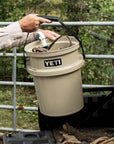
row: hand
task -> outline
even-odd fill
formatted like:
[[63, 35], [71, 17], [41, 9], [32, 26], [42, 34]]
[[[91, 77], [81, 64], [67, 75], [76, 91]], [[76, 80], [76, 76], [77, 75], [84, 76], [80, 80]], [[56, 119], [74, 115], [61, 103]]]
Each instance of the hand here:
[[45, 36], [51, 40], [53, 40], [57, 39], [60, 35], [52, 31], [48, 30], [44, 30], [41, 29], [37, 31], [41, 31]]
[[39, 27], [41, 23], [51, 23], [51, 21], [50, 20], [39, 17], [35, 14], [30, 14], [26, 16], [19, 20], [19, 23], [21, 28], [23, 32], [31, 32], [36, 31]]

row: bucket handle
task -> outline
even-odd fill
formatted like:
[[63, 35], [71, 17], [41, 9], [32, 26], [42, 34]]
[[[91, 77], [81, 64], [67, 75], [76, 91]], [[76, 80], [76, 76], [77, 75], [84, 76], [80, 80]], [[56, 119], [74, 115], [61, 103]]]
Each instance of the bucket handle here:
[[61, 37], [66, 36], [69, 41], [69, 45], [70, 43], [69, 47], [72, 46], [72, 42], [70, 38], [68, 38], [70, 37], [66, 35], [63, 35], [59, 36], [56, 40], [51, 43], [47, 49], [50, 50], [48, 49], [52, 49], [51, 48], [55, 43], [56, 42], [61, 38]]
[[48, 19], [52, 21], [58, 21], [67, 31], [79, 41], [80, 46], [82, 50], [82, 54], [84, 59], [86, 58], [85, 55], [85, 54], [82, 43], [81, 39], [77, 36], [76, 35], [72, 30], [71, 32], [71, 29], [64, 24], [58, 17], [51, 16], [39, 15], [37, 16], [42, 17]]

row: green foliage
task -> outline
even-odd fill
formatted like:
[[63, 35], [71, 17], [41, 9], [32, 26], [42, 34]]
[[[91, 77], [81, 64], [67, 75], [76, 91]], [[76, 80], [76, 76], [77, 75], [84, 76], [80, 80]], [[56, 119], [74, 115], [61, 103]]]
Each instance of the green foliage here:
[[[54, 0], [17, 0], [19, 1], [13, 0], [5, 0], [5, 2], [1, 0], [0, 5], [0, 20], [3, 21], [15, 21], [19, 19], [23, 16], [28, 14], [29, 13], [35, 13], [47, 15], [55, 15], [62, 19], [64, 21], [113, 21], [114, 16], [113, 5], [113, 0], [104, 0], [106, 1], [100, 0], [58, 0], [60, 1]], [[82, 41], [84, 49], [86, 54], [114, 54], [113, 48], [113, 43], [107, 41], [103, 38], [105, 37], [109, 38], [114, 39], [113, 27], [111, 26], [77, 26], [79, 27], [73, 26], [68, 27], [77, 34], [76, 35], [80, 37]], [[85, 65], [84, 66], [82, 70], [83, 78], [83, 83], [102, 84], [106, 84], [110, 83], [110, 78], [114, 73], [112, 69], [112, 65], [111, 60], [94, 60], [86, 59]], [[5, 58], [1, 57], [0, 60], [0, 80], [11, 80], [11, 75], [12, 67], [11, 69], [12, 62], [11, 58]], [[27, 73], [23, 63], [23, 58], [17, 58], [17, 81], [32, 81], [32, 76]], [[70, 35], [68, 32], [61, 27], [45, 27], [41, 26], [41, 28], [53, 30], [61, 34], [66, 34]], [[90, 32], [94, 32], [95, 33], [100, 34], [100, 38], [96, 38], [96, 37], [90, 34]], [[22, 53], [23, 53], [23, 47], [19, 48], [17, 48], [17, 52]], [[5, 52], [10, 52], [13, 50], [5, 50]]]
[[[112, 1], [91, 0], [87, 1], [83, 0], [79, 1], [80, 0], [70, 0], [72, 1], [67, 0], [63, 0], [62, 7], [63, 7], [62, 12], [64, 11], [64, 15], [62, 15], [63, 19], [65, 18], [66, 21], [112, 21], [113, 19], [113, 5], [112, 7], [113, 1], [111, 0]], [[114, 38], [113, 27], [111, 26], [87, 26], [85, 27], [71, 27], [72, 30], [81, 38], [86, 55], [87, 54], [114, 54], [113, 48], [113, 43], [109, 42], [104, 39], [104, 37], [111, 38], [113, 39]], [[110, 78], [112, 74], [113, 76], [113, 70], [111, 60], [107, 61], [108, 60], [93, 60], [87, 59], [84, 66], [82, 69], [83, 83], [96, 84], [107, 84], [111, 83]], [[89, 32], [94, 32], [98, 34], [100, 34], [100, 38], [97, 38], [92, 35], [89, 34]]]
[[[16, 21], [25, 15], [30, 13], [34, 13], [46, 15], [53, 15], [58, 16], [61, 20], [66, 21], [113, 21], [114, 19], [113, 0], [73, 0], [15, 0], [0, 0], [0, 21]], [[82, 26], [78, 27], [74, 26], [70, 26], [71, 30], [75, 32], [77, 36], [81, 38], [86, 55], [87, 54], [114, 54], [114, 50], [113, 43], [104, 40], [104, 37], [114, 39], [114, 34], [112, 26]], [[114, 76], [114, 68], [112, 68], [112, 60], [89, 59], [85, 59], [85, 64], [82, 69], [82, 76], [83, 84], [97, 84], [106, 85], [111, 83], [111, 77]], [[37, 111], [32, 111], [16, 110], [16, 124], [17, 128], [38, 129], [37, 126], [38, 122], [37, 121]], [[28, 88], [16, 87], [16, 105], [21, 106], [37, 106], [38, 102], [33, 88]], [[6, 80], [12, 81], [12, 58], [0, 57], [0, 81], [8, 81]], [[17, 57], [17, 81], [31, 81], [33, 80], [31, 75], [29, 75], [24, 67], [24, 62], [23, 58]], [[11, 105], [12, 103], [12, 98], [11, 87], [0, 87], [0, 104]], [[0, 109], [0, 126], [5, 127], [11, 127], [12, 123], [12, 110], [6, 110]], [[41, 28], [53, 30], [61, 34], [66, 34], [71, 35], [61, 27], [49, 27], [41, 26]], [[94, 32], [101, 35], [100, 38], [96, 38], [88, 32]], [[17, 47], [17, 53], [24, 53], [23, 47]], [[12, 52], [12, 49], [8, 49], [0, 51], [6, 53]]]
[[[34, 111], [16, 110], [16, 126], [17, 128], [26, 129], [37, 129], [35, 130], [39, 129], [38, 122], [38, 111]], [[29, 106], [37, 107], [38, 105], [37, 96], [36, 98], [35, 92], [33, 86], [32, 88], [24, 87], [18, 87], [17, 85], [16, 94], [16, 105], [19, 106], [26, 106], [31, 107]], [[11, 87], [1, 87], [0, 85], [0, 105], [12, 105], [12, 96]], [[12, 127], [12, 110], [8, 110], [0, 109], [0, 127]]]

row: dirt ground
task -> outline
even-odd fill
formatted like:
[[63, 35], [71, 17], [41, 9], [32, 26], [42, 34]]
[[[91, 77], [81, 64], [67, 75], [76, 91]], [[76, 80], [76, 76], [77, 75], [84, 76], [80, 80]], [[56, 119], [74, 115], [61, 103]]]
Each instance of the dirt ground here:
[[91, 127], [87, 128], [78, 128], [78, 129], [71, 126], [67, 123], [65, 124], [64, 124], [61, 130], [54, 130], [54, 134], [56, 138], [57, 142], [57, 144], [114, 144], [114, 128], [110, 127], [102, 128], [104, 127], [100, 128]]
[[[64, 123], [66, 124], [63, 124], [61, 129], [57, 129], [53, 130], [54, 136], [57, 142], [57, 144], [114, 144], [114, 128], [110, 127], [106, 127], [102, 128], [98, 127], [80, 128], [76, 128], [72, 126], [71, 127], [68, 123]], [[2, 144], [2, 137], [3, 133], [0, 133], [0, 144]]]
[[[80, 117], [87, 114], [89, 115], [88, 113], [92, 108], [92, 106], [89, 107], [87, 113], [83, 112], [82, 112], [80, 116], [78, 113], [78, 115], [70, 117], [71, 119], [75, 119], [73, 121], [69, 121], [70, 123], [70, 125], [67, 121], [67, 123], [63, 123], [61, 128], [55, 129], [53, 130], [54, 136], [57, 142], [57, 144], [114, 144], [114, 116], [113, 118], [114, 103], [109, 105], [111, 107], [107, 110], [108, 109], [102, 109], [96, 113], [93, 115], [95, 116], [87, 120], [88, 117], [87, 116], [85, 120], [84, 117]], [[64, 119], [58, 119], [59, 121], [55, 121], [55, 119], [52, 121], [51, 122], [50, 119], [47, 122], [45, 121], [47, 124], [50, 120], [50, 126], [54, 123], [56, 126], [57, 124], [57, 122]], [[79, 122], [80, 120], [81, 126], [74, 125], [74, 126], [71, 124], [75, 123]], [[2, 144], [2, 133], [0, 133], [0, 144]], [[99, 117], [98, 118], [95, 114], [98, 114]], [[83, 124], [81, 121], [82, 119], [84, 122]], [[84, 125], [87, 124], [86, 126]], [[86, 119], [86, 123], [85, 121]]]

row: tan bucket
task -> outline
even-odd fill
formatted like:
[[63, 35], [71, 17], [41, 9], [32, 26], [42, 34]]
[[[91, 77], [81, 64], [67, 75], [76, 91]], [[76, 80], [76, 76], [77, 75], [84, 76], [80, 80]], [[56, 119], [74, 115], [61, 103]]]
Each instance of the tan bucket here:
[[[82, 90], [81, 69], [82, 65], [83, 66], [84, 62], [83, 55], [78, 52], [79, 46], [79, 44], [77, 40], [73, 37], [69, 36], [70, 40], [70, 41], [65, 37], [60, 38], [51, 48], [48, 52], [32, 52], [32, 49], [36, 46], [40, 46], [41, 42], [40, 41], [36, 41], [29, 44], [25, 47], [25, 50], [30, 60], [27, 64], [27, 70], [33, 77], [36, 92], [38, 97], [40, 112], [48, 116], [63, 116], [72, 114], [77, 112], [83, 108], [83, 99]], [[51, 43], [48, 39], [47, 41], [50, 46]]]

